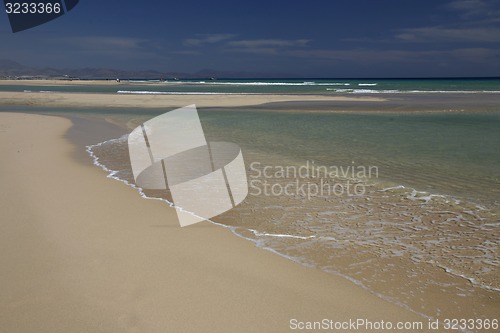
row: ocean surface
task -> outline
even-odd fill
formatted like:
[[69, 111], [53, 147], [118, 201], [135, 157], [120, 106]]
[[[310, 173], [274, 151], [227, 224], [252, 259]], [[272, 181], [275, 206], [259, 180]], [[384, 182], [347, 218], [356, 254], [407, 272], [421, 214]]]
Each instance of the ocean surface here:
[[[342, 276], [385, 299], [430, 318], [498, 318], [500, 305], [500, 80], [416, 80], [373, 79], [367, 80], [214, 80], [165, 83], [133, 82], [118, 86], [55, 86], [54, 91], [126, 93], [205, 93], [214, 94], [241, 93], [382, 94], [388, 101], [352, 109], [351, 103], [281, 103], [252, 107], [198, 109], [207, 141], [232, 141], [242, 148], [250, 187], [248, 197], [236, 208], [212, 219], [216, 223], [268, 250], [304, 265]], [[133, 185], [126, 136], [90, 145], [87, 149], [95, 164], [107, 170], [111, 177]], [[100, 114], [132, 127], [169, 110], [156, 109], [107, 109], [59, 110], [63, 113]], [[169, 194], [139, 189], [142, 196], [162, 198], [169, 204]], [[24, 90], [47, 91], [48, 87], [22, 86]], [[12, 89], [1, 85], [0, 90]]]

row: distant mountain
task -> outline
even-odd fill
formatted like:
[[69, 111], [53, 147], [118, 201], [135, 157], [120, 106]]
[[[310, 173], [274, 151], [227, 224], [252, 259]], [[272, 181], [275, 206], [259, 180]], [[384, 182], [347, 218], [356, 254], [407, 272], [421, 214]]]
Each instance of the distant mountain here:
[[0, 59], [0, 70], [19, 69], [21, 69], [26, 68], [26, 67], [12, 60]]
[[206, 69], [193, 73], [167, 72], [161, 72], [153, 70], [133, 71], [99, 68], [68, 69], [40, 68], [29, 67], [14, 61], [5, 59], [0, 59], [0, 78], [63, 78], [96, 79], [169, 79], [177, 78], [184, 79], [236, 78], [257, 78], [286, 77], [287, 75], [277, 73], [271, 74], [267, 73], [237, 72], [219, 71]]
[[109, 69], [94, 68], [72, 69], [39, 68], [35, 68], [26, 66], [11, 60], [0, 59], [0, 78], [21, 78], [26, 77], [49, 78], [69, 78], [92, 79], [105, 79], [128, 78], [158, 79], [163, 78], [172, 78], [184, 75], [181, 73], [163, 73], [151, 70], [149, 71], [129, 71]]

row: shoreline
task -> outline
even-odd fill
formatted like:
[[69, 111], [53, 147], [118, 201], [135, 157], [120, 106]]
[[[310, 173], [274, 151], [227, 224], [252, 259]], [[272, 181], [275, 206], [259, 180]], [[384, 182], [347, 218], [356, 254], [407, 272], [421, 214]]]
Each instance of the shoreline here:
[[[128, 187], [106, 178], [103, 172], [94, 166], [83, 165], [71, 156], [74, 146], [62, 138], [72, 124], [65, 118], [48, 116], [0, 113], [1, 135], [0, 145], [5, 155], [0, 165], [2, 170], [2, 210], [6, 220], [1, 238], [4, 249], [0, 255], [0, 261], [7, 272], [1, 288], [2, 326], [12, 332], [31, 331], [46, 332], [61, 329], [77, 331], [100, 328], [109, 332], [127, 329], [156, 332], [172, 329], [198, 329], [209, 327], [224, 331], [252, 331], [259, 330], [289, 331], [289, 319], [312, 321], [327, 318], [342, 320], [363, 318], [396, 322], [406, 320], [428, 322], [424, 318], [385, 301], [346, 280], [295, 263], [263, 250], [223, 229], [205, 222], [190, 228], [178, 228], [174, 210], [157, 201], [143, 199]], [[33, 174], [31, 166], [38, 161], [38, 170]]]

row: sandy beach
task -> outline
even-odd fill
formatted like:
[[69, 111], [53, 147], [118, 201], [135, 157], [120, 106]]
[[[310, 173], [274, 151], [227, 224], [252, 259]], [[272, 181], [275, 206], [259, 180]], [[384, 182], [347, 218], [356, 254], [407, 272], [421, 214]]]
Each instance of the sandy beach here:
[[0, 148], [3, 154], [0, 169], [2, 223], [0, 261], [2, 267], [0, 291], [0, 326], [4, 332], [184, 332], [203, 331], [226, 332], [274, 332], [289, 331], [291, 319], [311, 321], [327, 318], [337, 321], [361, 318], [377, 321], [428, 321], [423, 318], [379, 298], [344, 279], [299, 265], [264, 250], [255, 248], [253, 244], [232, 235], [230, 231], [205, 223], [188, 228], [180, 228], [173, 210], [163, 203], [141, 198], [136, 191], [119, 182], [105, 177], [105, 173], [94, 166], [78, 162], [73, 157], [75, 148], [62, 137], [72, 124], [68, 119], [36, 115], [0, 113]]

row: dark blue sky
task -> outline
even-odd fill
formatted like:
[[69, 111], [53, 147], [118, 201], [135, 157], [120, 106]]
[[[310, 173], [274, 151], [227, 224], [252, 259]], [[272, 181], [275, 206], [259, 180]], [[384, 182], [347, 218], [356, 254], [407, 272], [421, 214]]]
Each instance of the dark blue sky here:
[[65, 68], [99, 67], [119, 69], [194, 72], [204, 69], [286, 74], [293, 76], [326, 77], [398, 77], [439, 76], [500, 76], [500, 0], [453, 0], [447, 1], [411, 0], [365, 0], [291, 1], [190, 1], [146, 0], [138, 1], [116, 0], [80, 0], [80, 4], [67, 14], [42, 26], [14, 34], [10, 30], [5, 13], [0, 14], [0, 59], [11, 59], [30, 66]]

